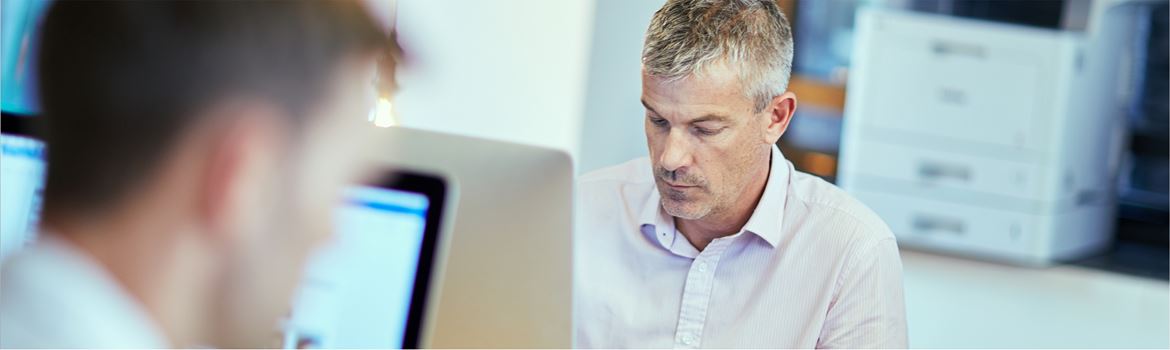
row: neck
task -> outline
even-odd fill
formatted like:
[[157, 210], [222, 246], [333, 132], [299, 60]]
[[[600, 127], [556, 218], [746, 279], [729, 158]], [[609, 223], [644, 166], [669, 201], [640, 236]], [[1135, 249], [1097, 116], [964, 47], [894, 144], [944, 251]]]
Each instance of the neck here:
[[[194, 249], [178, 249], [182, 247], [191, 247], [193, 235], [181, 234], [182, 229], [168, 224], [176, 221], [163, 215], [151, 216], [121, 214], [98, 219], [46, 219], [45, 226], [98, 263], [145, 313], [161, 334], [157, 335], [172, 346], [184, 347], [198, 345], [201, 326], [195, 322], [210, 305], [199, 301], [206, 301], [207, 292], [198, 285], [207, 278], [208, 266], [201, 266], [197, 255], [201, 253]], [[121, 212], [162, 214], [162, 210], [137, 209]]]
[[734, 235], [742, 230], [753, 214], [765, 189], [769, 175], [771, 164], [769, 159], [768, 166], [754, 172], [734, 203], [729, 208], [696, 220], [691, 220], [675, 218], [677, 228], [688, 240], [691, 244], [699, 250], [704, 250], [709, 243], [718, 238]]

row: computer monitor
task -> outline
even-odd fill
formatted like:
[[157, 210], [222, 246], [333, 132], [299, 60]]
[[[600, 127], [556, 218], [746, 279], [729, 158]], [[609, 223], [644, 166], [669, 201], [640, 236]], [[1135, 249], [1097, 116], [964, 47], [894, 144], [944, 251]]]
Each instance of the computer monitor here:
[[571, 158], [563, 151], [506, 142], [397, 127], [383, 130], [388, 144], [380, 155], [387, 164], [444, 174], [459, 193], [454, 216], [434, 327], [424, 344], [437, 348], [572, 348], [572, 217], [573, 171]]
[[39, 101], [35, 76], [39, 46], [37, 38], [40, 36], [41, 24], [51, 2], [47, 0], [29, 0], [25, 1], [0, 1], [0, 53], [0, 92], [0, 110], [27, 115], [39, 114]]
[[441, 229], [448, 193], [446, 182], [440, 177], [390, 169], [375, 183], [349, 188], [345, 194], [345, 201], [335, 214], [337, 231], [332, 242], [317, 253], [309, 264], [290, 316], [285, 325], [284, 348], [419, 348], [427, 327], [429, 304], [443, 255]]
[[2, 112], [3, 131], [0, 135], [0, 260], [30, 243], [35, 239], [40, 216], [41, 196], [44, 187], [45, 165], [45, 144], [32, 133], [32, 122], [39, 120], [31, 117], [17, 116], [7, 112]]
[[35, 116], [39, 110], [35, 79], [37, 43], [41, 21], [49, 4], [48, 0], [32, 0], [28, 1], [0, 1], [0, 61], [0, 128], [3, 132], [0, 136], [0, 241], [0, 260], [23, 247], [35, 239], [39, 217], [45, 170], [44, 144], [37, 134], [42, 118]]

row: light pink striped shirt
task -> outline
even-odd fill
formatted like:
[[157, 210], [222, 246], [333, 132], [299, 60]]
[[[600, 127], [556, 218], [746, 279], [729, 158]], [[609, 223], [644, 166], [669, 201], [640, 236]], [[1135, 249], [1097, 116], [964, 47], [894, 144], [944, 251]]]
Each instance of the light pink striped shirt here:
[[615, 348], [907, 348], [901, 262], [893, 235], [883, 221], [862, 204], [834, 186], [814, 176], [797, 172], [774, 146], [769, 178], [758, 206], [741, 232], [714, 240], [701, 252], [676, 230], [672, 218], [661, 209], [648, 158], [642, 158], [585, 175], [580, 179], [575, 260], [576, 346]]

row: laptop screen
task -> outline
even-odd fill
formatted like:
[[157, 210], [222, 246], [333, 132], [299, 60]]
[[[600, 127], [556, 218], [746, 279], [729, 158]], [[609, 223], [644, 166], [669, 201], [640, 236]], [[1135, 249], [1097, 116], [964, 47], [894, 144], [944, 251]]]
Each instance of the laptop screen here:
[[333, 241], [319, 252], [309, 264], [301, 289], [293, 305], [293, 311], [286, 327], [284, 342], [285, 348], [402, 348], [408, 329], [409, 315], [426, 234], [427, 214], [432, 203], [425, 194], [380, 187], [355, 187], [347, 190], [345, 203], [336, 213], [336, 234]]

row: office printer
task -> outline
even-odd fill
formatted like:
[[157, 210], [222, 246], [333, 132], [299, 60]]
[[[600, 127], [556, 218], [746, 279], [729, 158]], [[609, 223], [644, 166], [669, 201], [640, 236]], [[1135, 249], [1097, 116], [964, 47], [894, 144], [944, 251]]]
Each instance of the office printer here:
[[880, 8], [867, 8], [859, 10], [843, 129], [838, 184], [872, 208], [889, 224], [902, 246], [955, 253], [1027, 265], [1043, 265], [1096, 253], [1110, 244], [1116, 207], [1115, 180], [1126, 128], [1118, 92], [1124, 81], [1124, 47], [1137, 12], [1116, 2], [1095, 2], [1085, 30], [1050, 29]]

